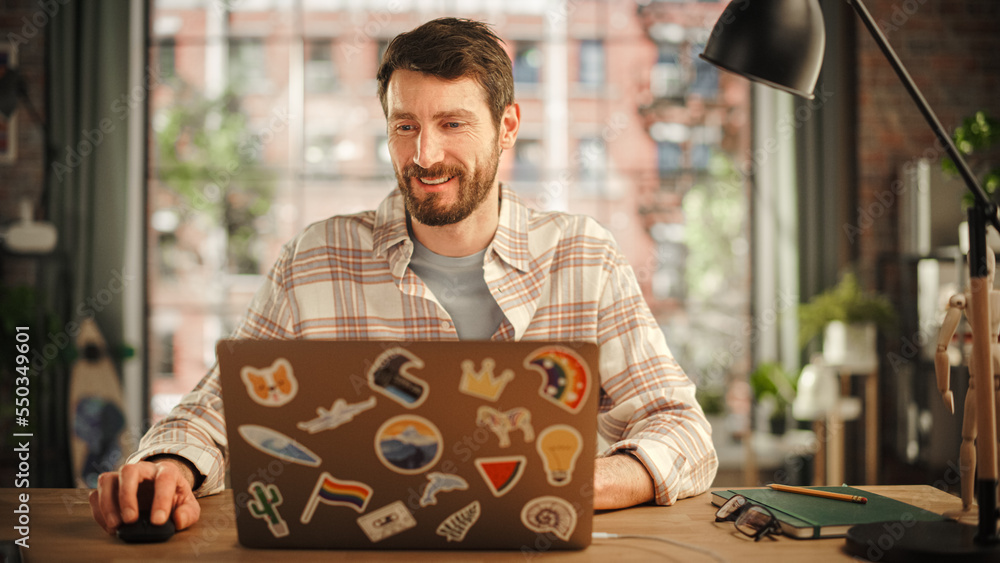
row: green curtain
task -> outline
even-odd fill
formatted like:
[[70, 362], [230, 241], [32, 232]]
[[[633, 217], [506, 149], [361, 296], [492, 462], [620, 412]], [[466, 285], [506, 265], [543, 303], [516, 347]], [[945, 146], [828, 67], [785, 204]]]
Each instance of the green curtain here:
[[[142, 342], [128, 342], [123, 332], [123, 302], [121, 289], [130, 277], [124, 266], [128, 124], [130, 119], [144, 119], [145, 96], [129, 92], [129, 27], [131, 2], [80, 1], [63, 4], [46, 28], [46, 72], [48, 165], [46, 172], [46, 193], [47, 215], [60, 232], [56, 252], [39, 271], [39, 283], [44, 306], [58, 318], [56, 331], [48, 330], [43, 344], [53, 344], [61, 350], [70, 350], [79, 321], [93, 316], [113, 351], [121, 349], [123, 342], [137, 347]], [[53, 361], [41, 372], [50, 391], [45, 398], [46, 423], [41, 442], [45, 444], [47, 462], [42, 462], [41, 486], [72, 486], [68, 452], [67, 401], [70, 366], [65, 362]]]

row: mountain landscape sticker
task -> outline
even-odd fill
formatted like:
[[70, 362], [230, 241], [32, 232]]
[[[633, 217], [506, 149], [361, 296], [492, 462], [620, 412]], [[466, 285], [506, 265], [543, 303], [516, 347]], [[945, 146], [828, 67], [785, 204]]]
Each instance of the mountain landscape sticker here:
[[265, 453], [290, 462], [313, 467], [319, 466], [321, 462], [320, 457], [305, 446], [291, 438], [275, 430], [257, 425], [247, 424], [238, 426], [238, 433], [253, 447]]
[[501, 497], [512, 489], [520, 479], [523, 474], [527, 461], [525, 456], [505, 456], [503, 457], [477, 458], [474, 462], [481, 476], [495, 497]]
[[576, 413], [582, 408], [589, 390], [591, 378], [585, 362], [578, 356], [567, 348], [559, 346], [548, 346], [532, 352], [524, 361], [524, 367], [540, 372], [543, 381], [539, 391], [541, 396], [569, 412]]
[[400, 415], [385, 421], [376, 433], [374, 445], [376, 454], [381, 462], [392, 471], [403, 474], [410, 475], [423, 473], [435, 465], [442, 455], [443, 451], [441, 433], [435, 425], [423, 417], [412, 415]]

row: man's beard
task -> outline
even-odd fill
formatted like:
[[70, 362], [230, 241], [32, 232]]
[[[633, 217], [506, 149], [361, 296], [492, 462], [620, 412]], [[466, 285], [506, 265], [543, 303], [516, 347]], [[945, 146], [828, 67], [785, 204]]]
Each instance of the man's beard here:
[[[436, 165], [426, 169], [412, 162], [403, 167], [396, 175], [406, 208], [410, 215], [422, 224], [435, 227], [455, 224], [470, 216], [485, 200], [490, 192], [497, 173], [500, 152], [498, 145], [494, 143], [490, 160], [470, 178], [466, 169], [460, 165]], [[423, 198], [416, 198], [411, 183], [411, 178], [419, 183], [419, 177], [432, 178], [451, 177], [457, 176], [459, 184], [456, 202], [449, 207], [443, 207], [438, 201], [446, 194], [440, 193], [424, 194]]]

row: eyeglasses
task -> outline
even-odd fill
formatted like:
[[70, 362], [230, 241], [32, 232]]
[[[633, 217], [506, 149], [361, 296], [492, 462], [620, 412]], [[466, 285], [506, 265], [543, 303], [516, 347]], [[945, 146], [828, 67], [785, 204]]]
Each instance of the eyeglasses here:
[[742, 533], [758, 541], [771, 533], [780, 534], [781, 529], [777, 519], [771, 511], [765, 507], [751, 503], [747, 498], [741, 495], [735, 495], [722, 505], [716, 513], [716, 521], [735, 521], [735, 527]]

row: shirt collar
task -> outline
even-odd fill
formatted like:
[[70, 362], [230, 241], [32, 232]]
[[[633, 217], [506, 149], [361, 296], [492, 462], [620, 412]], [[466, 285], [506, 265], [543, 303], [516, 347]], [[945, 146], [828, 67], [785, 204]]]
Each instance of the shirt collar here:
[[[527, 271], [531, 262], [531, 258], [528, 245], [528, 209], [514, 191], [501, 183], [500, 188], [500, 206], [498, 227], [493, 240], [487, 250], [492, 249], [501, 260], [522, 271]], [[373, 234], [373, 252], [376, 257], [387, 257], [394, 246], [403, 243], [405, 253], [406, 247], [412, 247], [406, 224], [406, 214], [402, 196], [398, 189], [394, 189], [392, 193], [382, 201], [376, 212]]]

